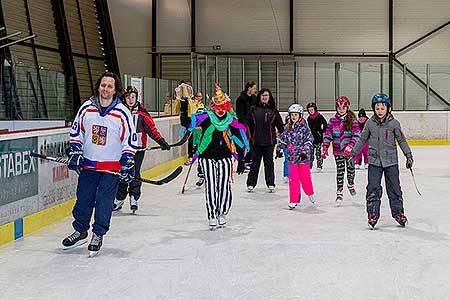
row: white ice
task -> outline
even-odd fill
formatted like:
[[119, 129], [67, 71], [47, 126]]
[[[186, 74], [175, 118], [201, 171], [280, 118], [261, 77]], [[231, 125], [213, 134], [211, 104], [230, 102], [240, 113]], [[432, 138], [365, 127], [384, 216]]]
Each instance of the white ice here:
[[87, 244], [68, 251], [61, 250], [60, 243], [64, 236], [72, 232], [70, 217], [22, 239], [0, 247], [0, 299], [261, 299], [450, 299], [450, 199], [450, 147], [446, 146], [413, 147], [417, 184], [422, 193], [421, 197], [416, 193], [410, 172], [404, 167], [405, 161], [400, 153], [400, 168], [405, 211], [410, 221], [406, 228], [400, 228], [390, 215], [386, 195], [382, 198], [382, 215], [375, 232], [369, 229], [366, 222], [365, 201], [366, 170], [356, 170], [357, 195], [353, 197], [345, 190], [343, 207], [335, 207], [335, 171], [333, 158], [326, 159], [323, 173], [313, 173], [313, 181], [316, 193], [317, 205], [313, 208], [306, 199], [294, 210], [288, 210], [288, 185], [282, 183], [282, 160], [276, 162], [277, 189], [275, 193], [267, 193], [262, 172], [254, 193], [245, 192], [246, 175], [234, 176], [233, 203], [226, 228], [210, 231], [207, 224], [203, 190], [195, 187], [195, 173], [193, 169], [186, 193], [182, 196], [180, 192], [187, 167], [176, 181], [164, 186], [145, 185], [137, 215], [130, 215], [127, 202], [122, 213], [114, 214], [110, 232], [105, 236], [103, 249], [96, 258], [88, 258]]

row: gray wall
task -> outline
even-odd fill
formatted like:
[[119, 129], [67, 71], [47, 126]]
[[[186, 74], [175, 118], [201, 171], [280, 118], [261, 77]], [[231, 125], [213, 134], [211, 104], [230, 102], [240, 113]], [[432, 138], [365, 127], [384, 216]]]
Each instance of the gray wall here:
[[[337, 0], [294, 0], [294, 53], [388, 53], [388, 0], [382, 0]], [[222, 52], [242, 53], [246, 52], [269, 53], [289, 52], [289, 0], [197, 0], [196, 5], [196, 38], [197, 52], [213, 52], [212, 46], [218, 44], [222, 46]], [[118, 54], [122, 72], [143, 75], [150, 74], [151, 65], [149, 52], [151, 44], [151, 0], [110, 0], [109, 4]], [[394, 51], [413, 41], [429, 31], [450, 20], [450, 11], [447, 0], [412, 1], [408, 0], [395, 0], [394, 5]], [[166, 0], [158, 1], [157, 8], [158, 30], [157, 35], [158, 51], [162, 53], [173, 52], [189, 54], [191, 45], [190, 20], [190, 0]], [[446, 28], [410, 51], [398, 56], [401, 61], [410, 65], [427, 63], [436, 64], [450, 64], [450, 28]]]
[[152, 36], [151, 32], [152, 24], [152, 0], [108, 0], [110, 15], [114, 36], [115, 46], [121, 73], [144, 76], [151, 76], [151, 50]]

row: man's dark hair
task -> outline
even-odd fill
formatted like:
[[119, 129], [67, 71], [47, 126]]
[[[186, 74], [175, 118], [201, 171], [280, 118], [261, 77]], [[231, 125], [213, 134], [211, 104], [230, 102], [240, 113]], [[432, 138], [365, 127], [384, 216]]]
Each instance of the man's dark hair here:
[[120, 79], [119, 76], [114, 73], [110, 72], [104, 72], [97, 80], [95, 86], [95, 90], [94, 92], [95, 96], [99, 97], [99, 91], [100, 84], [103, 78], [106, 77], [110, 77], [114, 79], [115, 81], [115, 94], [113, 98], [118, 97], [122, 94], [123, 90], [123, 87]]
[[250, 88], [256, 85], [256, 82], [254, 81], [247, 81], [245, 85], [245, 87], [244, 92], [247, 93], [249, 89]]

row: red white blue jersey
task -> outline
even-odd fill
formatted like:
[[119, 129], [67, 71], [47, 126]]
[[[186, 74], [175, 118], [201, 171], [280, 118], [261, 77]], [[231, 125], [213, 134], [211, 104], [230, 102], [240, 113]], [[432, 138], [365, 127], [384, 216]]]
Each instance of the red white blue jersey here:
[[116, 98], [107, 108], [100, 107], [98, 99], [92, 96], [89, 100], [83, 103], [76, 116], [70, 132], [70, 139], [69, 143], [71, 147], [80, 148], [83, 152], [83, 168], [93, 168], [103, 170], [119, 171], [121, 167], [119, 160], [123, 155], [129, 155], [134, 156], [137, 149], [137, 138], [131, 114], [128, 108], [123, 105], [120, 100]]

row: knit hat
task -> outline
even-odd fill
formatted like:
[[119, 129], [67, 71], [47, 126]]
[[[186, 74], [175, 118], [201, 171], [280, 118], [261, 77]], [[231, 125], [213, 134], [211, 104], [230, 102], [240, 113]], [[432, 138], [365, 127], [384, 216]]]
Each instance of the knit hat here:
[[359, 118], [363, 117], [368, 118], [364, 108], [362, 108], [359, 110], [358, 117]]

